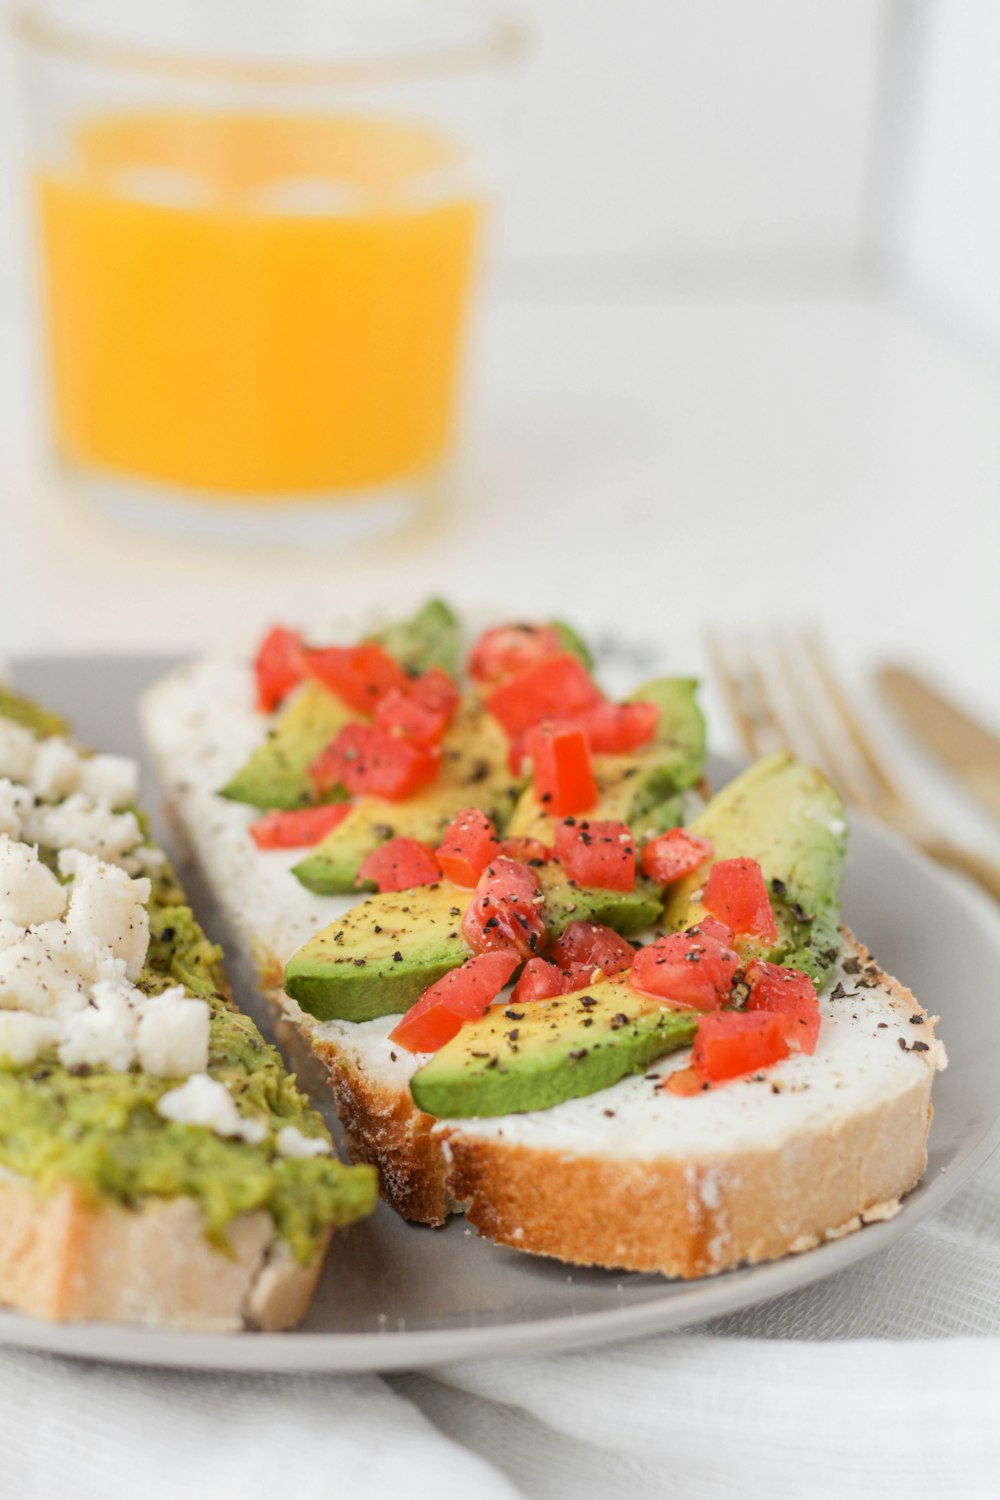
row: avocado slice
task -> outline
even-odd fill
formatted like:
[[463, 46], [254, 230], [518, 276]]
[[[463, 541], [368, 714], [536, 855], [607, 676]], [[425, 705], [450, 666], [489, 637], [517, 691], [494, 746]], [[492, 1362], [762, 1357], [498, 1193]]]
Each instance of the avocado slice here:
[[[778, 752], [757, 762], [720, 791], [691, 825], [691, 831], [711, 841], [715, 850], [713, 862], [746, 855], [759, 861], [769, 888], [780, 940], [770, 947], [754, 945], [760, 957], [804, 970], [820, 985], [831, 970], [839, 949], [839, 888], [845, 861], [847, 824], [842, 800], [820, 771], [796, 761], [788, 752]], [[699, 920], [705, 911], [697, 898], [705, 882], [708, 867], [704, 866], [669, 889], [664, 922], [670, 930], [682, 929]]]
[[367, 638], [385, 648], [414, 677], [436, 666], [456, 678], [461, 664], [461, 628], [457, 617], [443, 601], [434, 598], [408, 619], [386, 627]]
[[627, 1075], [643, 1071], [652, 1060], [693, 1042], [699, 1012], [668, 1007], [633, 990], [625, 976], [616, 976], [576, 992], [518, 1008], [495, 1004], [482, 1019], [470, 1022], [411, 1078], [411, 1094], [419, 1109], [440, 1119], [494, 1116], [520, 1111], [547, 1109], [565, 1101], [605, 1089]]
[[[369, 897], [307, 942], [291, 959], [285, 969], [285, 991], [317, 1019], [368, 1020], [405, 1011], [429, 985], [473, 955], [461, 934], [461, 921], [475, 892], [443, 880], [433, 885]], [[651, 882], [640, 880], [632, 892], [579, 887], [567, 879], [558, 863], [539, 868], [537, 874], [544, 901], [543, 913], [550, 935], [558, 936], [572, 920], [598, 921], [626, 934], [648, 928], [660, 914], [659, 892]]]
[[[697, 681], [686, 678], [659, 678], [644, 685], [628, 701], [655, 701], [661, 710], [656, 739], [648, 745], [624, 754], [601, 754], [593, 756], [593, 768], [598, 791], [597, 804], [586, 812], [591, 819], [616, 819], [631, 824], [642, 815], [701, 780], [705, 759], [705, 723], [696, 700]], [[539, 804], [530, 785], [522, 793], [507, 830], [511, 835], [535, 837], [550, 845], [554, 842], [554, 819]], [[673, 803], [660, 814], [672, 819], [679, 808]]]
[[594, 667], [594, 656], [587, 645], [573, 627], [561, 620], [553, 620], [548, 622], [559, 638], [561, 648], [565, 651], [574, 654], [589, 671]]
[[336, 788], [324, 798], [316, 799], [308, 775], [308, 766], [345, 724], [358, 717], [338, 697], [316, 681], [308, 681], [283, 711], [266, 738], [247, 762], [220, 791], [221, 796], [261, 808], [294, 809], [316, 800], [343, 801], [348, 794], [341, 788]]
[[442, 744], [442, 767], [433, 783], [420, 792], [398, 802], [371, 795], [361, 797], [343, 821], [292, 870], [306, 888], [321, 893], [351, 893], [358, 890], [355, 881], [359, 865], [377, 846], [395, 836], [407, 836], [436, 846], [454, 814], [467, 807], [481, 808], [499, 828], [506, 824], [521, 786], [507, 770], [507, 738], [476, 696], [470, 695], [462, 701]]

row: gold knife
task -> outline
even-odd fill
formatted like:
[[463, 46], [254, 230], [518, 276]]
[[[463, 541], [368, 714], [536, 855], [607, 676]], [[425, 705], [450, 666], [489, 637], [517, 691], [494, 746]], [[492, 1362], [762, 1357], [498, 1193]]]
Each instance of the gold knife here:
[[876, 679], [889, 701], [913, 735], [955, 775], [967, 791], [985, 805], [994, 816], [1000, 819], [1000, 738], [946, 698], [917, 674], [903, 667], [888, 665], [877, 670]]

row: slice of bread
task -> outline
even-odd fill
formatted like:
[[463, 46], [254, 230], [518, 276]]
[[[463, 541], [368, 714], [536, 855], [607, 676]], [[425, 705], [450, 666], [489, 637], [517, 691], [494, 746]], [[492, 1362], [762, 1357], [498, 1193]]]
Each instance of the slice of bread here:
[[[85, 969], [30, 967], [26, 955], [3, 975], [0, 1017], [8, 1024], [0, 1070], [4, 1102], [0, 1127], [0, 1305], [54, 1320], [128, 1321], [207, 1331], [289, 1328], [303, 1316], [315, 1288], [332, 1228], [369, 1212], [375, 1195], [371, 1173], [355, 1173], [337, 1161], [324, 1128], [248, 1018], [236, 1015], [218, 953], [201, 932], [163, 855], [148, 844], [132, 818], [151, 877], [120, 920], [119, 935], [151, 929], [136, 953], [128, 1010], [97, 1036], [100, 1049], [113, 1029], [114, 1047], [82, 1058], [68, 1050], [59, 1015], [87, 1015], [123, 977], [94, 982]], [[38, 764], [91, 768], [94, 785], [103, 763], [62, 738], [59, 720], [42, 732], [43, 713], [7, 691], [0, 706], [4, 770], [13, 773], [15, 755], [38, 755], [19, 772], [34, 784], [3, 779], [4, 955], [21, 944], [42, 942], [42, 915], [27, 913], [40, 888], [60, 890], [48, 867], [62, 866], [63, 843], [26, 847], [20, 818], [70, 814], [65, 787], [39, 791]], [[194, 1001], [201, 1031], [201, 1061], [184, 1061], [175, 1037], [159, 1029], [160, 1051], [133, 1047], [147, 1016], [175, 1015]], [[214, 1120], [160, 1108], [184, 1081], [205, 1085], [237, 1115]], [[105, 903], [88, 953], [111, 973], [114, 911]], [[13, 1047], [32, 1027], [44, 1029], [41, 1045], [18, 1054]], [[116, 816], [94, 802], [88, 811], [114, 831]], [[55, 972], [61, 990], [43, 990], [36, 976]], [[69, 954], [74, 932], [49, 919]], [[104, 757], [102, 774], [120, 774], [126, 762]], [[10, 874], [10, 858], [21, 859], [26, 875], [15, 882]], [[99, 867], [131, 889], [126, 869]], [[119, 858], [136, 860], [138, 844]], [[77, 797], [78, 829], [84, 800]]]
[[933, 1072], [945, 1065], [944, 1049], [933, 1035], [934, 1022], [847, 932], [836, 974], [820, 998], [824, 1024], [815, 1055], [796, 1054], [764, 1073], [685, 1099], [663, 1090], [661, 1081], [689, 1058], [682, 1053], [596, 1094], [541, 1111], [489, 1119], [436, 1121], [413, 1106], [408, 1083], [419, 1060], [387, 1040], [397, 1016], [362, 1023], [316, 1022], [282, 993], [282, 965], [305, 939], [343, 913], [350, 900], [315, 897], [288, 874], [294, 855], [256, 852], [246, 834], [254, 812], [215, 795], [258, 735], [245, 656], [223, 653], [174, 673], [147, 694], [142, 715], [171, 809], [229, 922], [256, 963], [262, 987], [282, 1015], [282, 1035], [321, 1062], [336, 1096], [352, 1159], [377, 1165], [384, 1197], [408, 1219], [438, 1225], [458, 1206], [481, 1232], [508, 1246], [568, 1261], [689, 1278], [805, 1249], [893, 1213], [925, 1169]]

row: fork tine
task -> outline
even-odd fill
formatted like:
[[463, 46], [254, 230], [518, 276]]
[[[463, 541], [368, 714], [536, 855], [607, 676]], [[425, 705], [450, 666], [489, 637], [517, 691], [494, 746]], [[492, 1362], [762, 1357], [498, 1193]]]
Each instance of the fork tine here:
[[760, 756], [763, 751], [754, 716], [745, 699], [743, 680], [731, 671], [716, 633], [710, 630], [705, 633], [705, 642], [711, 666], [722, 689], [728, 707], [747, 752], [753, 756]]
[[804, 651], [805, 631], [796, 637], [780, 633], [775, 635], [772, 658], [781, 661], [784, 678], [795, 701], [796, 712], [808, 735], [811, 751], [801, 756], [822, 770], [847, 800], [860, 807], [872, 810], [874, 802], [872, 785], [841, 723], [835, 701], [831, 717], [826, 692], [826, 679], [821, 682], [822, 693], [817, 694], [817, 669], [812, 655]]
[[706, 641], [709, 657], [748, 753], [759, 756], [777, 748], [793, 748], [796, 739], [795, 726], [781, 709], [765, 674], [753, 654], [744, 653], [738, 669], [730, 665], [717, 636], [707, 632]]
[[836, 711], [844, 733], [863, 764], [880, 795], [901, 809], [907, 807], [907, 800], [889, 774], [883, 762], [861, 725], [831, 665], [818, 631], [813, 626], [803, 633], [804, 648], [826, 692], [828, 699]]

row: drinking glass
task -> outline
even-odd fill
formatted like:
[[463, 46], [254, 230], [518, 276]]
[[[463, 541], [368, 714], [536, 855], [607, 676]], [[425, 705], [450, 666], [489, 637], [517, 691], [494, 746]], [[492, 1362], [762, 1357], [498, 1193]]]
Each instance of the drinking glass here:
[[504, 164], [520, 31], [506, 10], [490, 0], [106, 0], [37, 0], [17, 18], [30, 76], [32, 177], [36, 204], [53, 447], [60, 465], [87, 494], [121, 519], [240, 539], [368, 535], [409, 517], [435, 492], [455, 437], [461, 351], [486, 210]]

